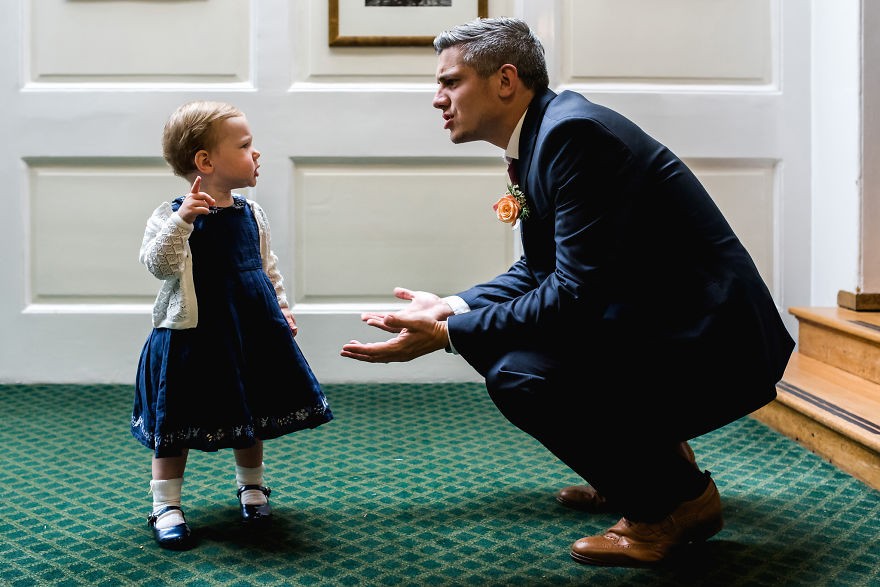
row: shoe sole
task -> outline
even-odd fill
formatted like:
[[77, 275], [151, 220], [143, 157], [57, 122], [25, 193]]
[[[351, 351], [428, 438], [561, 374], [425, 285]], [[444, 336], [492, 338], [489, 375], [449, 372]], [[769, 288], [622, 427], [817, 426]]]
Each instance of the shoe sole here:
[[159, 542], [157, 539], [156, 543], [163, 549], [175, 551], [185, 551], [193, 549], [196, 545], [195, 539], [191, 537], [181, 539]]
[[671, 549], [666, 556], [656, 561], [644, 561], [625, 557], [617, 560], [594, 558], [570, 551], [570, 557], [578, 563], [596, 566], [643, 568], [657, 566], [667, 561], [683, 549], [692, 544], [705, 542], [720, 532], [723, 528], [723, 518], [718, 518], [693, 529], [689, 534], [687, 541]]
[[661, 563], [664, 559], [659, 560], [654, 563], [629, 559], [619, 561], [605, 560], [588, 557], [574, 552], [570, 552], [571, 558], [581, 564], [594, 566], [613, 567], [644, 568], [651, 567]]

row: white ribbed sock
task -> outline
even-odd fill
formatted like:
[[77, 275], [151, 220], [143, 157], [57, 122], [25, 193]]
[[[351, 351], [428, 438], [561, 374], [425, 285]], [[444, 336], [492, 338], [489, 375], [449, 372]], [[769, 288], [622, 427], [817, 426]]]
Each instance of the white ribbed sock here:
[[[239, 466], [236, 463], [235, 470], [236, 480], [239, 488], [246, 485], [263, 485], [264, 464], [253, 468]], [[259, 505], [267, 503], [268, 499], [263, 492], [256, 490], [247, 490], [241, 493], [241, 503], [247, 505]]]
[[[180, 507], [181, 501], [183, 478], [177, 478], [166, 480], [150, 480], [150, 490], [153, 495], [153, 513], [165, 506], [176, 506]], [[155, 524], [156, 529], [166, 529], [186, 522], [180, 510], [170, 510], [158, 518]]]

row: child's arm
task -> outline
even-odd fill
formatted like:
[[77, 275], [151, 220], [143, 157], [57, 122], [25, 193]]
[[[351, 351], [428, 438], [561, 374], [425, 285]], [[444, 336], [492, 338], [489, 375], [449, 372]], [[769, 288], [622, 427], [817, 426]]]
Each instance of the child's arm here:
[[281, 311], [287, 322], [290, 330], [294, 337], [298, 332], [298, 327], [294, 316], [290, 308], [282, 308]]
[[184, 271], [185, 261], [189, 251], [187, 244], [188, 239], [193, 229], [193, 225], [184, 221], [177, 213], [173, 212], [169, 203], [164, 202], [153, 213], [147, 224], [138, 258], [157, 279], [166, 279], [179, 275]]
[[274, 288], [279, 306], [283, 309], [288, 309], [290, 305], [287, 298], [283, 282], [283, 278], [277, 267], [278, 258], [271, 248], [271, 240], [269, 224], [267, 216], [260, 206], [252, 201], [250, 203], [258, 225], [260, 236], [260, 250], [263, 263], [263, 269], [268, 276]]
[[264, 268], [271, 281], [275, 291], [278, 302], [282, 309], [290, 308], [283, 282], [283, 278], [277, 267], [277, 256], [270, 249], [264, 262]]
[[184, 270], [186, 258], [189, 254], [188, 239], [193, 230], [193, 222], [197, 216], [209, 213], [209, 207], [216, 202], [209, 194], [200, 191], [201, 177], [197, 176], [192, 184], [190, 193], [186, 195], [177, 212], [172, 211], [170, 204], [164, 203], [155, 210], [147, 225], [141, 247], [140, 260], [155, 277], [163, 280], [181, 274]]
[[277, 300], [291, 332], [295, 336], [299, 330], [285, 292], [282, 275], [277, 268], [277, 257], [271, 248], [271, 238], [268, 217], [259, 205], [254, 202], [250, 202], [253, 211], [258, 225], [260, 236], [260, 249], [263, 262], [263, 267], [271, 282], [275, 291]]

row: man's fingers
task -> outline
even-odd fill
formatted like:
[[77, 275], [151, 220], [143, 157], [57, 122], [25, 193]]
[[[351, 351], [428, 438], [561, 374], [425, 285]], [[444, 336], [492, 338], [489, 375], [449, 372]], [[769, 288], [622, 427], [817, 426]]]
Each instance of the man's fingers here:
[[372, 320], [383, 320], [386, 314], [382, 314], [373, 312], [366, 312], [361, 314], [361, 320], [365, 322]]
[[403, 319], [398, 316], [394, 314], [390, 314], [385, 317], [383, 323], [386, 329], [395, 331], [396, 332], [406, 328], [410, 321]]
[[374, 363], [379, 362], [389, 362], [386, 360], [382, 360], [377, 356], [369, 352], [370, 344], [362, 344], [354, 340], [345, 345], [344, 345], [340, 353], [341, 357], [349, 358], [361, 361]]
[[361, 314], [361, 319], [366, 325], [374, 327], [387, 332], [395, 334], [399, 332], [400, 328], [391, 328], [386, 324], [386, 320], [390, 314], [384, 314], [368, 312]]
[[341, 354], [342, 357], [357, 360], [362, 362], [377, 363], [386, 363], [389, 361], [383, 361], [369, 355], [362, 355], [343, 351]]

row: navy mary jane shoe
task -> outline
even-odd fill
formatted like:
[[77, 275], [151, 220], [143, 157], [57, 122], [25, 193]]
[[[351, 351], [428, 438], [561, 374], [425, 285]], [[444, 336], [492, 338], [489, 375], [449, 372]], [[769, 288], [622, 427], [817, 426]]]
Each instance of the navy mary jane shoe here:
[[[271, 518], [271, 507], [267, 500], [271, 492], [270, 488], [260, 485], [244, 485], [239, 488], [237, 494], [240, 504], [242, 522], [250, 524], [257, 523], [267, 523]], [[267, 502], [264, 504], [245, 504], [241, 503], [242, 493], [249, 490], [259, 490], [266, 496]]]
[[171, 510], [180, 510], [183, 517], [182, 509], [177, 506], [166, 506], [153, 512], [148, 518], [148, 523], [153, 532], [154, 539], [160, 547], [173, 550], [189, 550], [194, 546], [194, 542], [190, 528], [186, 522], [167, 528], [162, 529], [156, 528], [156, 523], [159, 517]]

